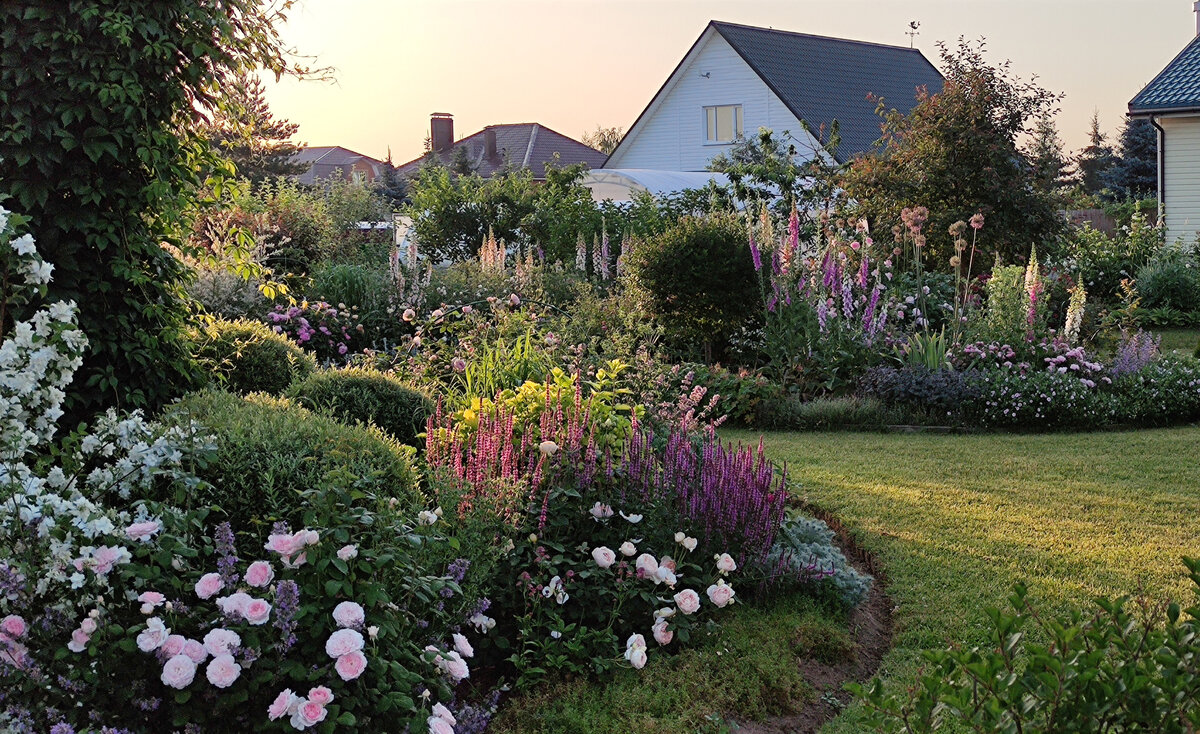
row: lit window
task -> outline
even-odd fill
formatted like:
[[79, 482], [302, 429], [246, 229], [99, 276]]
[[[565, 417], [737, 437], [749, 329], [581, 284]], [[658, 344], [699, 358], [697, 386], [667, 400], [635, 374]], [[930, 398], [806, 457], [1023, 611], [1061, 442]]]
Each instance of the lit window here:
[[707, 142], [712, 143], [724, 143], [731, 142], [743, 136], [743, 114], [741, 105], [725, 105], [705, 107], [706, 120]]

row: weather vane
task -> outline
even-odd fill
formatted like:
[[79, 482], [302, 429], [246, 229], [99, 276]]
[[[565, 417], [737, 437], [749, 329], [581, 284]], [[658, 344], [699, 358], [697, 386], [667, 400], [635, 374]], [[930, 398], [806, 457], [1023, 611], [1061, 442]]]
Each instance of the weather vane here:
[[915, 36], [920, 34], [919, 33], [918, 29], [920, 25], [919, 21], [910, 21], [909, 26], [910, 30], [905, 33], [910, 37], [910, 48], [913, 48], [913, 44]]

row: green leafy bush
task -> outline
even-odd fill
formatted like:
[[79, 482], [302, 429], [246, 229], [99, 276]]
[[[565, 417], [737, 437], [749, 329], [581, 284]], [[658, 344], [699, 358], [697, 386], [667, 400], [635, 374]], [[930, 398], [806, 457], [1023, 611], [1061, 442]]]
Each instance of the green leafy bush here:
[[1162, 230], [1147, 225], [1145, 215], [1134, 214], [1129, 224], [1111, 237], [1086, 225], [1071, 232], [1066, 242], [1066, 257], [1071, 260], [1082, 279], [1090, 297], [1103, 301], [1110, 301], [1119, 297], [1121, 280], [1134, 278], [1140, 268], [1150, 260], [1162, 245]]
[[1194, 258], [1182, 253], [1164, 253], [1137, 270], [1137, 290], [1141, 298], [1141, 306], [1149, 309], [1168, 308], [1183, 312], [1191, 312], [1200, 311], [1200, 268]]
[[368, 369], [352, 367], [332, 370], [319, 370], [303, 380], [293, 384], [286, 396], [305, 408], [328, 414], [341, 421], [353, 423], [357, 421], [373, 424], [402, 443], [416, 446], [417, 434], [424, 431], [427, 419], [435, 407], [429, 396], [391, 376]]
[[248, 319], [260, 322], [270, 309], [270, 302], [259, 289], [260, 282], [255, 279], [248, 279], [229, 269], [217, 266], [197, 267], [194, 280], [188, 284], [188, 294], [199, 303], [208, 314], [227, 320]]
[[744, 222], [733, 216], [712, 216], [704, 218], [686, 217], [659, 235], [635, 241], [625, 262], [634, 281], [643, 292], [649, 312], [664, 329], [668, 342], [682, 353], [702, 344], [707, 362], [719, 357], [732, 336], [756, 314], [748, 305], [756, 302], [760, 296]]
[[261, 323], [245, 320], [228, 321], [216, 320], [193, 330], [191, 336], [195, 358], [229, 390], [240, 394], [262, 392], [278, 395], [296, 380], [305, 378], [317, 368], [314, 358], [285, 337], [277, 334]]
[[207, 391], [190, 395], [169, 410], [167, 421], [177, 423], [196, 421], [217, 437], [217, 453], [195, 473], [208, 484], [182, 497], [164, 498], [185, 506], [216, 506], [221, 516], [238, 520], [240, 530], [257, 535], [278, 520], [302, 526], [305, 492], [318, 487], [347, 486], [383, 498], [397, 498], [404, 507], [413, 508], [422, 501], [413, 464], [415, 450], [374, 429], [348, 426], [285, 401], [258, 394], [242, 398], [225, 392]]
[[1187, 357], [1164, 356], [1137, 371], [1121, 376], [1114, 381], [1114, 420], [1119, 423], [1146, 425], [1166, 425], [1200, 419], [1200, 360]]
[[[118, 3], [83, 0], [68, 6], [38, 2], [4, 2], [0, 12], [0, 178], [18, 210], [27, 212], [45, 258], [56, 265], [48, 297], [79, 303], [81, 327], [91, 344], [80, 378], [69, 391], [68, 424], [113, 405], [157, 407], [189, 388], [201, 375], [187, 353], [186, 310], [181, 287], [187, 278], [186, 266], [162, 245], [183, 246], [183, 222], [217, 161], [192, 122], [199, 108], [221, 107], [221, 81], [241, 71], [265, 67], [282, 74], [287, 67], [274, 23], [286, 17], [286, 7], [269, 8], [248, 0], [217, 4], [195, 0], [166, 0], [154, 3]], [[30, 316], [19, 308], [16, 319]]]
[[364, 328], [364, 336], [373, 344], [379, 345], [386, 340], [394, 345], [408, 329], [401, 317], [403, 310], [391, 297], [400, 295], [385, 267], [378, 265], [337, 262], [327, 262], [312, 270], [312, 286], [306, 290], [308, 300], [325, 302], [349, 308], [357, 314], [357, 320]]
[[[1196, 664], [1196, 641], [1200, 636], [1200, 604], [1182, 612], [1177, 604], [1155, 605], [1141, 599], [1131, 606], [1128, 598], [1098, 601], [1094, 613], [1073, 611], [1068, 619], [1054, 620], [1036, 611], [1023, 584], [1019, 584], [1010, 598], [1014, 613], [989, 608], [989, 643], [986, 647], [958, 648], [924, 653], [928, 665], [920, 683], [906, 690], [886, 693], [878, 678], [867, 686], [849, 685], [863, 700], [869, 711], [864, 725], [877, 731], [919, 734], [942, 730], [983, 732], [1053, 732], [1057, 734], [1089, 734], [1093, 732], [1153, 732], [1157, 734], [1189, 734], [1200, 728], [1200, 672]], [[1200, 561], [1184, 559], [1191, 579], [1200, 587]]]

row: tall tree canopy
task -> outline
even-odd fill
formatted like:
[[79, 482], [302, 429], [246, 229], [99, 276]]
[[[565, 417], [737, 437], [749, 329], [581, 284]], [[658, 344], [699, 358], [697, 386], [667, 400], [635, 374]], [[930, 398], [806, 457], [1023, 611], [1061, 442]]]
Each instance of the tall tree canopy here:
[[1099, 194], [1105, 187], [1105, 176], [1115, 161], [1114, 151], [1107, 143], [1107, 136], [1101, 131], [1098, 116], [1098, 111], [1094, 111], [1090, 124], [1088, 145], [1081, 150], [1077, 158], [1077, 167], [1080, 186], [1085, 194], [1092, 195]]
[[581, 142], [590, 147], [606, 154], [611, 154], [620, 142], [623, 136], [622, 127], [602, 127], [598, 125], [594, 131], [584, 133]]
[[233, 163], [239, 176], [257, 184], [265, 179], [304, 172], [305, 166], [292, 161], [292, 157], [304, 147], [291, 142], [299, 127], [285, 119], [276, 120], [266, 101], [264, 83], [255, 75], [241, 72], [223, 87], [224, 101], [206, 124], [202, 125], [200, 132], [220, 154]]
[[1147, 118], [1126, 119], [1121, 130], [1119, 155], [1102, 177], [1112, 199], [1135, 199], [1157, 197], [1157, 133]]
[[1032, 170], [1017, 141], [1033, 132], [1034, 123], [1054, 113], [1061, 96], [1013, 76], [1008, 61], [995, 67], [985, 61], [983, 41], [971, 45], [962, 39], [954, 51], [939, 43], [945, 83], [938, 94], [918, 89], [917, 103], [906, 116], [879, 103], [883, 118], [881, 147], [854, 159], [843, 178], [845, 190], [874, 228], [888, 228], [899, 222], [902, 208], [924, 206], [930, 211], [925, 256], [931, 268], [948, 269], [954, 245], [946, 230], [953, 223], [981, 211], [987, 219], [988, 237], [980, 238], [1009, 260], [1024, 258], [1031, 245], [1056, 238], [1063, 226], [1057, 214], [1056, 202], [1034, 186]]
[[1052, 117], [1046, 116], [1036, 122], [1032, 140], [1026, 152], [1032, 171], [1034, 185], [1042, 192], [1051, 195], [1061, 195], [1070, 184], [1072, 179], [1071, 162], [1066, 156]]
[[182, 339], [187, 314], [181, 288], [187, 270], [162, 244], [182, 245], [189, 212], [203, 183], [201, 172], [212, 168], [211, 149], [198, 134], [198, 110], [220, 108], [222, 87], [258, 66], [282, 73], [289, 69], [276, 28], [292, 1], [284, 0], [265, 6], [254, 0], [81, 0], [7, 0], [0, 4], [0, 191], [12, 197], [6, 206], [27, 214], [41, 253], [55, 266], [49, 296], [79, 303], [81, 325], [92, 345], [69, 395], [69, 421], [108, 406], [156, 406], [186, 388], [196, 373]]

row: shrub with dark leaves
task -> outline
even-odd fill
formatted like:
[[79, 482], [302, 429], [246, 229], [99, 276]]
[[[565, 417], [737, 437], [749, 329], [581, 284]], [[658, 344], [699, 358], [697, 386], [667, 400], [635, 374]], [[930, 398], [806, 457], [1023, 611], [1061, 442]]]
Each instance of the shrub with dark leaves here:
[[908, 367], [902, 368], [878, 367], [867, 371], [859, 383], [860, 393], [878, 398], [888, 405], [926, 411], [938, 415], [957, 415], [965, 403], [973, 400], [980, 394], [975, 371], [935, 370]]

